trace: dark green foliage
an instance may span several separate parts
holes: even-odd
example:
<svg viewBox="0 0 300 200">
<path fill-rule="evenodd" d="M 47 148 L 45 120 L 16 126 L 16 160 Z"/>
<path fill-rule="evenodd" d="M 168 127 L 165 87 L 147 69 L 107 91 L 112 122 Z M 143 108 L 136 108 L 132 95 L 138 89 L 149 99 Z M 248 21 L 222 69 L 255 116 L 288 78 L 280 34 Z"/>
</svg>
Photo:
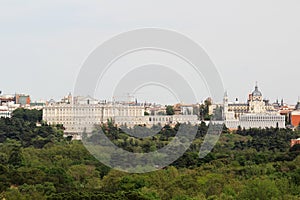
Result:
<svg viewBox="0 0 300 200">
<path fill-rule="evenodd" d="M 35 123 L 36 122 L 40 122 L 42 119 L 42 110 L 35 110 L 37 109 L 30 110 L 22 108 L 17 108 L 19 109 L 14 110 L 12 114 L 13 118 L 23 119 L 23 120 Z"/>
<path fill-rule="evenodd" d="M 167 105 L 166 108 L 166 114 L 169 115 L 174 115 L 174 110 L 173 106 L 169 105 Z"/>
<path fill-rule="evenodd" d="M 54 127 L 51 127 L 47 125 L 36 126 L 34 122 L 26 121 L 22 119 L 16 118 L 15 119 L 14 117 L 10 119 L 6 118 L 1 118 L 0 121 L 0 142 L 4 142 L 9 139 L 14 140 L 21 142 L 22 146 L 26 147 L 30 146 L 34 146 L 37 148 L 41 148 L 48 143 L 63 139 L 62 134 L 63 136 L 63 131 Z"/>
<path fill-rule="evenodd" d="M 199 112 L 200 110 L 200 118 L 203 120 L 209 120 L 211 119 L 211 115 L 209 115 L 209 106 L 211 105 L 211 101 L 209 101 L 208 99 L 204 101 L 204 104 L 201 104 L 200 107 Z"/>
<path fill-rule="evenodd" d="M 300 148 L 298 144 L 290 148 L 290 139 L 300 137 L 300 132 L 287 129 L 255 129 L 245 130 L 239 129 L 234 133 L 229 133 L 225 127 L 219 140 L 212 151 L 204 159 L 199 159 L 198 153 L 208 128 L 204 122 L 200 124 L 194 141 L 184 155 L 169 166 L 157 171 L 144 174 L 130 174 L 110 169 L 97 161 L 85 148 L 80 141 L 73 141 L 69 138 L 62 138 L 62 126 L 50 126 L 44 125 L 36 126 L 36 119 L 24 110 L 10 119 L 0 119 L 0 199 L 87 199 L 91 200 L 96 199 L 144 200 L 195 199 L 300 199 Z M 140 139 L 128 135 L 108 121 L 107 125 L 100 127 L 107 136 L 117 145 L 126 150 L 134 152 L 151 152 L 166 145 L 174 138 L 180 125 L 160 127 L 161 131 L 154 136 Z"/>
<path fill-rule="evenodd" d="M 290 148 L 290 152 L 295 152 L 300 153 L 300 144 L 295 144 L 294 146 Z"/>
</svg>

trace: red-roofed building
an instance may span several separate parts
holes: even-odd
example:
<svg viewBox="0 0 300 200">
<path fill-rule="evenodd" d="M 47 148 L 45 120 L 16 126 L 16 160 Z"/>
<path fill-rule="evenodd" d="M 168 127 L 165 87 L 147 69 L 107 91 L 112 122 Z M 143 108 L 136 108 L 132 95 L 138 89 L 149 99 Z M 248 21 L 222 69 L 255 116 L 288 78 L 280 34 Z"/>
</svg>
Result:
<svg viewBox="0 0 300 200">
<path fill-rule="evenodd" d="M 291 124 L 295 127 L 299 126 L 300 122 L 300 102 L 299 100 L 295 108 L 295 111 L 292 111 L 291 114 Z"/>
<path fill-rule="evenodd" d="M 300 122 L 300 111 L 294 111 L 292 112 L 291 113 L 291 124 L 295 127 L 299 126 Z"/>
<path fill-rule="evenodd" d="M 300 138 L 296 139 L 291 139 L 290 146 L 291 147 L 292 147 L 297 144 L 300 144 Z"/>
</svg>

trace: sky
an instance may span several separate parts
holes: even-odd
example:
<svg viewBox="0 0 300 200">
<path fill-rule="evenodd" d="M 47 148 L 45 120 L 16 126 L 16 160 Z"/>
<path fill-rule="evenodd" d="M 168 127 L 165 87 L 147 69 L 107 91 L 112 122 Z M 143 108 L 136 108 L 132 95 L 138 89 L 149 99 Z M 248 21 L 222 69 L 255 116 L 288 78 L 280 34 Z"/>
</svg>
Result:
<svg viewBox="0 0 300 200">
<path fill-rule="evenodd" d="M 108 1 L 92 0 L 81 1 L 77 0 L 59 0 L 44 1 L 30 0 L 26 1 L 16 0 L 2 0 L 0 4 L 0 89 L 4 94 L 23 93 L 30 94 L 33 99 L 59 99 L 63 96 L 73 91 L 77 76 L 83 64 L 93 50 L 112 37 L 121 33 L 135 29 L 151 27 L 173 30 L 187 36 L 200 45 L 205 51 L 215 65 L 231 100 L 238 98 L 242 102 L 246 101 L 248 93 L 253 91 L 256 80 L 264 97 L 273 101 L 283 98 L 288 104 L 296 104 L 300 95 L 299 83 L 300 67 L 300 2 L 296 0 L 244 0 L 178 1 L 174 0 L 156 1 L 125 0 L 121 1 L 112 0 Z M 136 94 L 141 101 L 159 102 L 163 104 L 174 103 L 178 100 L 169 92 L 154 85 L 141 88 Z M 199 79 L 199 92 L 197 92 L 197 101 L 202 102 L 209 94 L 203 83 Z M 106 99 L 107 91 L 98 91 L 99 98 Z"/>
</svg>

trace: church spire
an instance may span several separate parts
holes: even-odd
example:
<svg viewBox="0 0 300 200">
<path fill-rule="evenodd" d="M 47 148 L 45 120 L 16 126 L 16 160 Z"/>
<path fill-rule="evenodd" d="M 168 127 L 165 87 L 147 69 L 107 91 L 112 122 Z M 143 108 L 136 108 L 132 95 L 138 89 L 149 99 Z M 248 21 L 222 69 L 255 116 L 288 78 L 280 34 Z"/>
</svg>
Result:
<svg viewBox="0 0 300 200">
<path fill-rule="evenodd" d="M 227 97 L 228 97 L 228 93 L 226 89 L 224 93 L 224 98 Z"/>
</svg>

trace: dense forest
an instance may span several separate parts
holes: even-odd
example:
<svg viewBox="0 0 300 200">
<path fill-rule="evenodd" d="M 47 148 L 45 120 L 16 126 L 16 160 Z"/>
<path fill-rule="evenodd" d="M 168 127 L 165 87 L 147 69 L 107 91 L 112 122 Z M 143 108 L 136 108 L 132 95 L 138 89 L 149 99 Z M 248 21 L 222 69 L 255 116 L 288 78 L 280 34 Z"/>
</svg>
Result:
<svg viewBox="0 0 300 200">
<path fill-rule="evenodd" d="M 41 111 L 18 109 L 13 113 L 13 118 L 0 118 L 0 199 L 54 199 L 143 199 L 147 200 L 170 199 L 223 199 L 281 199 L 285 200 L 300 199 L 300 145 L 296 145 L 290 148 L 290 139 L 300 137 L 300 131 L 296 130 L 272 128 L 266 129 L 251 129 L 247 130 L 239 129 L 234 132 L 229 132 L 225 127 L 218 142 L 212 151 L 203 159 L 199 158 L 198 153 L 208 127 L 203 123 L 199 124 L 196 138 L 184 155 L 167 167 L 156 171 L 142 174 L 132 174 L 110 169 L 95 159 L 85 148 L 81 142 L 63 137 L 63 125 L 49 126 L 41 121 Z M 128 135 L 109 122 L 101 127 L 106 135 L 118 146 L 128 151 L 135 152 L 150 152 L 160 148 L 169 143 L 176 134 L 179 124 L 173 128 L 168 126 L 163 127 L 159 133 L 153 136 L 140 139 Z"/>
</svg>

